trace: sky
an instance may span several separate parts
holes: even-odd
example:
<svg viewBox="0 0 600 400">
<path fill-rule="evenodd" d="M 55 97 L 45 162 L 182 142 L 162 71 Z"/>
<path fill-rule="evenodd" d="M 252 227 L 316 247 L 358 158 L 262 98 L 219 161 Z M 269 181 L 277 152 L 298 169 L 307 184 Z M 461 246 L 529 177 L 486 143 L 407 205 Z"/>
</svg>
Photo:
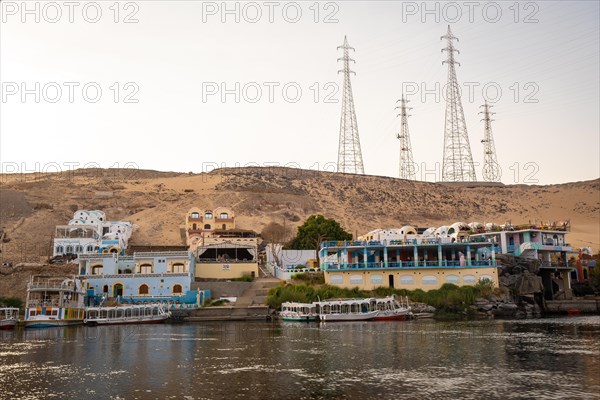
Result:
<svg viewBox="0 0 600 400">
<path fill-rule="evenodd" d="M 1 1 L 0 32 L 0 161 L 3 172 L 42 172 L 94 166 L 153 169 L 165 171 L 202 172 L 218 167 L 277 165 L 329 171 L 336 169 L 342 94 L 341 49 L 345 34 L 355 49 L 352 82 L 365 174 L 398 177 L 400 120 L 395 105 L 403 92 L 410 101 L 409 127 L 418 180 L 437 181 L 441 179 L 445 110 L 444 87 L 448 78 L 442 39 L 449 25 L 458 39 L 457 74 L 477 177 L 482 181 L 483 133 L 480 108 L 486 98 L 495 113 L 492 128 L 504 184 L 549 184 L 594 179 L 600 177 L 600 14 L 598 1 L 474 2 L 413 2 L 389 1 L 287 2 L 115 1 L 78 2 Z"/>
</svg>

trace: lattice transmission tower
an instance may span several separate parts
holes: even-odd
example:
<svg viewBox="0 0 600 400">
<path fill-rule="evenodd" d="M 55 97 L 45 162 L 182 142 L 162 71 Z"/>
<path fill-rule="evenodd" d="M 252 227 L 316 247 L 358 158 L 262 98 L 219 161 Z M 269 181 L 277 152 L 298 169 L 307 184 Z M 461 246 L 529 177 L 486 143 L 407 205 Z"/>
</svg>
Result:
<svg viewBox="0 0 600 400">
<path fill-rule="evenodd" d="M 340 126 L 337 171 L 347 173 L 364 174 L 364 170 L 357 122 L 350 78 L 350 74 L 355 72 L 350 70 L 349 62 L 356 62 L 349 57 L 349 50 L 356 50 L 349 45 L 345 35 L 343 44 L 336 49 L 343 49 L 343 57 L 337 59 L 343 61 L 343 69 L 338 71 L 338 73 L 343 72 L 344 76 L 342 107 Z"/>
<path fill-rule="evenodd" d="M 488 110 L 493 106 L 489 105 L 488 106 L 487 101 L 482 105 L 483 111 L 479 114 L 483 114 L 484 130 L 484 139 L 480 141 L 484 144 L 484 155 L 483 176 L 483 180 L 489 182 L 499 182 L 501 177 L 501 172 L 499 164 L 497 160 L 491 125 L 492 120 L 490 115 L 496 114 Z"/>
<path fill-rule="evenodd" d="M 456 75 L 455 64 L 461 65 L 454 58 L 454 52 L 461 53 L 454 46 L 453 41 L 459 39 L 452 34 L 449 25 L 447 34 L 440 38 L 447 40 L 447 47 L 441 50 L 447 52 L 447 60 L 442 62 L 448 64 L 448 82 L 446 88 L 446 103 L 445 122 L 444 151 L 442 171 L 442 181 L 451 182 L 472 181 L 476 181 L 476 176 L 468 136 L 460 94 L 460 90 Z"/>
<path fill-rule="evenodd" d="M 403 97 L 396 102 L 400 102 L 400 106 L 395 108 L 400 108 L 400 114 L 397 115 L 401 118 L 401 126 L 400 133 L 396 136 L 400 141 L 400 151 L 399 174 L 400 179 L 416 180 L 416 170 L 413 157 L 408 125 L 408 117 L 410 116 L 406 111 L 413 109 L 410 107 L 406 107 L 407 100 Z"/>
</svg>

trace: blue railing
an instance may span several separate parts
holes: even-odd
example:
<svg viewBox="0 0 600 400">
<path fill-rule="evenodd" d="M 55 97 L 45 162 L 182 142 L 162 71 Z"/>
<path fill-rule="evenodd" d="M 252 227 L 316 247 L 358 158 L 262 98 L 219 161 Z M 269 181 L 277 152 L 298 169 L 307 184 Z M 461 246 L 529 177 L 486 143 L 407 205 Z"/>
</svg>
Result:
<svg viewBox="0 0 600 400">
<path fill-rule="evenodd" d="M 472 261 L 470 265 L 461 265 L 460 261 L 453 261 L 443 260 L 441 267 L 438 261 L 420 261 L 416 262 L 412 261 L 392 262 L 388 262 L 387 266 L 382 262 L 369 262 L 365 264 L 364 262 L 343 264 L 331 263 L 321 263 L 321 270 L 379 270 L 384 269 L 417 268 L 466 268 L 489 267 L 496 267 L 496 262 L 491 260 L 486 260 Z"/>
</svg>

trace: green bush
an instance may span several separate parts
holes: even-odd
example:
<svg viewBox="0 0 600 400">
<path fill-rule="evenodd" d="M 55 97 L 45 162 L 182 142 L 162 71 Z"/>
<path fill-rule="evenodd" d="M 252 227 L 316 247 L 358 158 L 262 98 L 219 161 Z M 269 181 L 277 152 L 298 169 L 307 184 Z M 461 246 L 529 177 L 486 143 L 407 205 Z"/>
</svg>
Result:
<svg viewBox="0 0 600 400">
<path fill-rule="evenodd" d="M 0 297 L 0 305 L 4 307 L 9 307 L 20 308 L 20 310 L 23 306 L 23 302 L 21 299 L 14 297 Z"/>
</svg>

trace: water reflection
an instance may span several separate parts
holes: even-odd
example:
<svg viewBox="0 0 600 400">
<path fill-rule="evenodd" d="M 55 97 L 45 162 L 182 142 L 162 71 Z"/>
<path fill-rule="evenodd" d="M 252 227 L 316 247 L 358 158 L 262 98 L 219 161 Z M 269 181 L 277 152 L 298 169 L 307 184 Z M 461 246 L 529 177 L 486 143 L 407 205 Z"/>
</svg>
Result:
<svg viewBox="0 0 600 400">
<path fill-rule="evenodd" d="M 339 398 L 358 399 L 379 397 L 416 399 L 479 398 L 515 399 L 596 398 L 600 390 L 600 317 L 578 317 L 574 318 L 516 321 L 438 322 L 432 321 L 390 322 L 356 322 L 323 324 L 273 323 L 217 323 L 114 327 L 75 327 L 0 333 L 0 398 L 122 398 L 131 399 L 164 398 L 208 399 L 221 398 Z"/>
</svg>

